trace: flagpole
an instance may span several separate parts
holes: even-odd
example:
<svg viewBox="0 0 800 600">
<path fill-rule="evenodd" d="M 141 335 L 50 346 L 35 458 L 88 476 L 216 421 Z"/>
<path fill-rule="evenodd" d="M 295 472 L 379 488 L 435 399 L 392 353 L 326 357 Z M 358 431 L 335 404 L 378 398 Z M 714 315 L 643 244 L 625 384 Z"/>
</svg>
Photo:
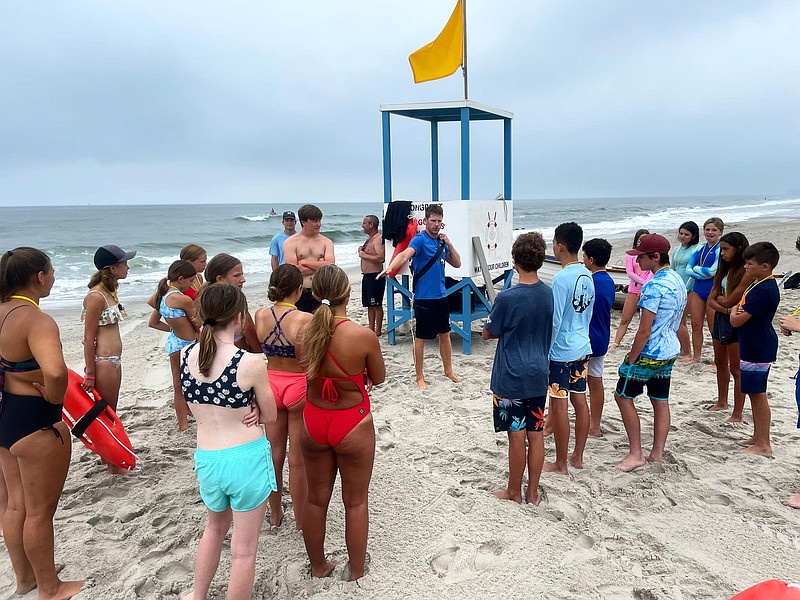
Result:
<svg viewBox="0 0 800 600">
<path fill-rule="evenodd" d="M 462 10 L 463 32 L 463 61 L 462 68 L 464 83 L 464 99 L 468 101 L 468 82 L 467 59 L 467 15 L 466 8 L 467 0 L 462 0 Z"/>
</svg>

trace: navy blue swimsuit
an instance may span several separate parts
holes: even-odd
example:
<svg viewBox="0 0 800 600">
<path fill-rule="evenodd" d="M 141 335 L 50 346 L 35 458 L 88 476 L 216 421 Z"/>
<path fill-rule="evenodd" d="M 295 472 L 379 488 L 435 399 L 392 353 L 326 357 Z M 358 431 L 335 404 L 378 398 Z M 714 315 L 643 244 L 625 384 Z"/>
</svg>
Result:
<svg viewBox="0 0 800 600">
<path fill-rule="evenodd" d="M 28 360 L 12 362 L 0 356 L 0 447 L 8 449 L 19 440 L 39 430 L 52 430 L 57 437 L 63 442 L 60 432 L 52 426 L 61 420 L 62 404 L 52 404 L 40 396 L 33 396 L 14 394 L 4 390 L 6 372 L 18 373 L 35 371 L 41 368 L 34 358 Z M 9 310 L 0 326 L 0 330 L 11 312 L 23 306 L 19 306 Z"/>
<path fill-rule="evenodd" d="M 233 356 L 221 375 L 214 382 L 200 382 L 191 375 L 188 365 L 188 356 L 192 348 L 197 343 L 193 343 L 185 352 L 182 362 L 182 367 L 180 375 L 182 390 L 187 403 L 198 404 L 206 404 L 229 408 L 243 408 L 251 405 L 254 394 L 253 390 L 244 391 L 238 386 L 237 377 L 238 366 L 246 351 L 240 349 Z"/>
</svg>

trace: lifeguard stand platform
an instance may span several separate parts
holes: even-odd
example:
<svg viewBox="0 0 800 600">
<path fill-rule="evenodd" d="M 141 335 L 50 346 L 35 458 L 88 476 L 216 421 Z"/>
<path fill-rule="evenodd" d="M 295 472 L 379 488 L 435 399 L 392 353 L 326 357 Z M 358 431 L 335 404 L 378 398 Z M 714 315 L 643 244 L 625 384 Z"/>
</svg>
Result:
<svg viewBox="0 0 800 600">
<path fill-rule="evenodd" d="M 491 306 L 473 280 L 473 275 L 481 273 L 481 268 L 472 264 L 477 263 L 468 230 L 473 229 L 479 214 L 485 224 L 487 218 L 492 221 L 491 210 L 500 204 L 509 227 L 512 227 L 512 215 L 508 214 L 512 192 L 511 159 L 511 112 L 493 108 L 469 100 L 397 105 L 381 105 L 382 125 L 384 191 L 384 204 L 392 202 L 391 116 L 395 115 L 429 122 L 431 133 L 431 202 L 439 202 L 439 123 L 460 122 L 461 201 L 444 203 L 446 223 L 455 222 L 453 211 L 457 213 L 465 227 L 447 227 L 448 236 L 453 239 L 455 231 L 460 231 L 462 242 L 454 244 L 462 257 L 462 269 L 457 273 L 448 265 L 449 274 L 462 275 L 461 281 L 447 290 L 447 296 L 461 293 L 461 309 L 450 314 L 451 327 L 463 338 L 463 354 L 471 354 L 471 325 L 473 321 L 487 317 L 491 310 Z M 503 121 L 503 203 L 470 200 L 470 121 Z M 388 277 L 387 314 L 387 330 L 390 345 L 396 344 L 396 329 L 411 318 L 412 312 L 408 270 L 401 271 L 400 280 Z M 489 268 L 503 268 L 503 273 L 492 279 L 488 272 L 484 274 L 486 284 L 492 286 L 502 280 L 504 289 L 510 286 L 513 273 L 510 260 L 511 231 L 506 241 L 508 257 L 496 260 Z M 426 203 L 416 203 L 412 208 L 415 213 L 424 213 Z M 467 201 L 460 210 L 452 205 L 460 205 L 462 201 Z M 394 304 L 399 294 L 400 306 Z M 467 216 L 474 211 L 475 217 Z"/>
</svg>

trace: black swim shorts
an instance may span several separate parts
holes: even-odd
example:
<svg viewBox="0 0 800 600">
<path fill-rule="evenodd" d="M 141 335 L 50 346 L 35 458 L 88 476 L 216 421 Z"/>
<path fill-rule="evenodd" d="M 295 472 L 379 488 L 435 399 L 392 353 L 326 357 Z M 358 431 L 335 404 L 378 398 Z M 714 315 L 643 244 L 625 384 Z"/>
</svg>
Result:
<svg viewBox="0 0 800 600">
<path fill-rule="evenodd" d="M 448 333 L 451 329 L 449 315 L 449 303 L 447 298 L 439 299 L 424 299 L 414 300 L 413 306 L 416 323 L 415 336 L 420 339 L 435 339 L 439 334 Z"/>
<path fill-rule="evenodd" d="M 362 307 L 382 307 L 386 285 L 386 281 L 385 277 L 379 278 L 376 277 L 377 273 L 362 273 Z"/>
</svg>

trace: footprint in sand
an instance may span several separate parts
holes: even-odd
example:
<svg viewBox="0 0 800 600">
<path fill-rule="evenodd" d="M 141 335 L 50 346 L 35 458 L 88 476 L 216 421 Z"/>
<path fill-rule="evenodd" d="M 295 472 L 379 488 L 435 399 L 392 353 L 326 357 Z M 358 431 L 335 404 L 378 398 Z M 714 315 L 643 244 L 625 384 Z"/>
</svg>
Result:
<svg viewBox="0 0 800 600">
<path fill-rule="evenodd" d="M 459 549 L 457 546 L 443 548 L 436 552 L 429 561 L 429 563 L 434 573 L 440 577 L 445 577 L 450 568 Z"/>
<path fill-rule="evenodd" d="M 710 505 L 721 506 L 728 506 L 732 504 L 732 500 L 727 496 L 723 494 L 713 494 L 701 498 L 704 502 Z"/>
<path fill-rule="evenodd" d="M 378 428 L 377 439 L 379 450 L 385 451 L 395 447 L 395 435 L 392 429 L 389 425 L 384 425 Z"/>
<path fill-rule="evenodd" d="M 580 548 L 585 549 L 589 549 L 591 548 L 596 544 L 593 538 L 581 532 L 580 532 L 576 541 L 576 545 Z"/>
</svg>

